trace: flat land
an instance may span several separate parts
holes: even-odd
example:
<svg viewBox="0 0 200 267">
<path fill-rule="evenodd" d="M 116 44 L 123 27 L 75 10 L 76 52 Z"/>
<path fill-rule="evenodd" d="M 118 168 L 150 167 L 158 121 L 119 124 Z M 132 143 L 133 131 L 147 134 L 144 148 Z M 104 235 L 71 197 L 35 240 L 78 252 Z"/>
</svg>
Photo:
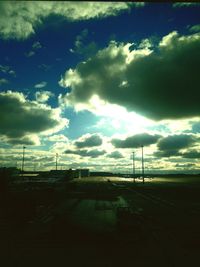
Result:
<svg viewBox="0 0 200 267">
<path fill-rule="evenodd" d="M 114 177 L 92 177 L 79 179 L 69 182 L 42 186 L 37 183 L 31 183 L 27 182 L 20 185 L 13 185 L 10 191 L 0 196 L 0 205 L 1 209 L 0 222 L 1 250 L 0 265 L 17 267 L 34 266 L 134 266 L 162 267 L 175 266 L 200 266 L 199 254 L 200 246 L 200 178 L 196 177 L 172 178 L 161 178 L 145 179 L 145 184 L 140 180 L 129 179 Z"/>
</svg>

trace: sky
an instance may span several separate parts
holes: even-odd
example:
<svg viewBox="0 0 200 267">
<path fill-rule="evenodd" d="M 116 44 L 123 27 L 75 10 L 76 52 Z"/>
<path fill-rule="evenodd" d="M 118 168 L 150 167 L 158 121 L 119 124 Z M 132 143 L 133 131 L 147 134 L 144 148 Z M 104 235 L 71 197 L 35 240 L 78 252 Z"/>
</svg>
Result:
<svg viewBox="0 0 200 267">
<path fill-rule="evenodd" d="M 136 172 L 141 173 L 141 146 L 144 147 L 145 172 L 152 173 L 180 172 L 185 173 L 200 173 L 200 107 L 199 103 L 200 37 L 200 5 L 195 3 L 96 2 L 21 1 L 0 1 L 0 166 L 21 168 L 23 147 L 25 147 L 25 170 L 46 170 L 55 169 L 56 153 L 58 157 L 58 169 L 79 168 L 88 168 L 92 171 L 104 171 L 132 173 L 132 154 L 134 151 Z"/>
</svg>

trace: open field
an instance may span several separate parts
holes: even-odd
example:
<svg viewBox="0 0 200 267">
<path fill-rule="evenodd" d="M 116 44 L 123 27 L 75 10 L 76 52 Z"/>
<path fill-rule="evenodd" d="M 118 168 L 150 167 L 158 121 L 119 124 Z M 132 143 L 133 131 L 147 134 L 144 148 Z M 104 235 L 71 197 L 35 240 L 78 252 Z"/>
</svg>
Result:
<svg viewBox="0 0 200 267">
<path fill-rule="evenodd" d="M 195 266 L 199 260 L 200 236 L 200 179 L 196 177 L 174 178 L 160 178 L 146 179 L 144 186 L 140 179 L 133 183 L 133 179 L 111 177 L 91 177 L 75 180 L 69 183 L 61 184 L 55 188 L 44 188 L 39 190 L 26 184 L 19 188 L 12 188 L 11 192 L 1 196 L 1 219 L 0 223 L 1 245 L 1 266 L 99 266 Z"/>
</svg>

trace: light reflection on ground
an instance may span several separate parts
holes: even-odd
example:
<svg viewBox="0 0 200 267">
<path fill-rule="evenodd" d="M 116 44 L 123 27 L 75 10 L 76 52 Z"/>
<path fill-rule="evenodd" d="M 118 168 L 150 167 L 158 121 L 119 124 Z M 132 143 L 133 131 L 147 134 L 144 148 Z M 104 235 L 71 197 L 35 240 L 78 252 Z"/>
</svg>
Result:
<svg viewBox="0 0 200 267">
<path fill-rule="evenodd" d="M 199 183 L 200 185 L 200 177 L 196 176 L 188 176 L 186 177 L 160 177 L 146 178 L 145 176 L 145 184 L 148 185 L 157 185 L 155 184 L 164 185 L 168 185 L 176 183 L 181 184 L 197 184 Z M 93 183 L 97 182 L 99 183 L 109 181 L 113 183 L 118 182 L 120 182 L 126 184 L 126 183 L 129 184 L 134 183 L 134 179 L 132 178 L 112 177 L 89 177 L 85 178 L 79 179 L 76 181 L 83 183 L 88 183 L 92 182 Z M 136 184 L 142 184 L 143 181 L 142 178 L 136 178 L 135 181 Z"/>
</svg>

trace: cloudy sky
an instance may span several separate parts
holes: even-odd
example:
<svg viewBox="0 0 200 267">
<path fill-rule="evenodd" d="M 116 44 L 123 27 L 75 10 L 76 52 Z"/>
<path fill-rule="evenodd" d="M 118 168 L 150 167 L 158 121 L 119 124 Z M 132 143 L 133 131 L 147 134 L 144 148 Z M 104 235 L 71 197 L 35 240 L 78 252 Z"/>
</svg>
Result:
<svg viewBox="0 0 200 267">
<path fill-rule="evenodd" d="M 145 167 L 147 172 L 194 172 L 200 170 L 200 104 L 199 81 L 200 59 L 200 4 L 168 3 L 86 2 L 62 2 L 0 1 L 0 166 L 21 166 L 23 145 L 25 148 L 25 170 L 46 170 L 55 168 L 55 156 L 58 152 L 58 168 L 88 168 L 92 170 L 130 173 L 132 169 L 131 155 L 134 151 L 137 171 L 141 172 L 141 146 L 144 145 Z"/>
</svg>

